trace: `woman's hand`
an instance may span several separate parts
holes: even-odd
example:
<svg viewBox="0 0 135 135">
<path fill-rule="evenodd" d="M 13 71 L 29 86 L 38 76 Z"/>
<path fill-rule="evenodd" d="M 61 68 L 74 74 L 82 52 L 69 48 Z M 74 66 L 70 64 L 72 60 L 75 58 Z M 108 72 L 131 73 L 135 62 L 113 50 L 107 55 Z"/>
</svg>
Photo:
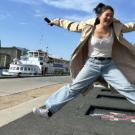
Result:
<svg viewBox="0 0 135 135">
<path fill-rule="evenodd" d="M 55 25 L 51 22 L 51 20 L 46 17 L 43 19 L 51 26 Z"/>
<path fill-rule="evenodd" d="M 58 18 L 50 20 L 49 18 L 45 17 L 44 20 L 51 26 L 55 25 L 58 26 L 60 25 L 60 19 Z"/>
</svg>

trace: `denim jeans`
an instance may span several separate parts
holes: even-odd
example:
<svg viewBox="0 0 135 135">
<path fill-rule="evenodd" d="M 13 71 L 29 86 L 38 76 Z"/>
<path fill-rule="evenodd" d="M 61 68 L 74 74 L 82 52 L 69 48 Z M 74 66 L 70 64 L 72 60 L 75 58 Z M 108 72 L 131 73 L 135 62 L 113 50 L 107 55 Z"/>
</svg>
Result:
<svg viewBox="0 0 135 135">
<path fill-rule="evenodd" d="M 135 86 L 129 82 L 123 74 L 116 66 L 113 62 L 114 61 L 109 59 L 103 60 L 98 60 L 94 58 L 88 58 L 84 66 L 76 77 L 71 84 L 68 84 L 61 88 L 50 96 L 47 100 L 46 99 L 45 105 L 50 111 L 54 113 L 58 111 L 60 109 L 68 102 L 75 98 L 76 96 L 82 92 L 90 85 L 100 76 L 102 76 L 106 81 L 109 84 L 118 91 L 121 95 L 125 96 L 128 100 L 134 104 L 135 104 Z"/>
</svg>

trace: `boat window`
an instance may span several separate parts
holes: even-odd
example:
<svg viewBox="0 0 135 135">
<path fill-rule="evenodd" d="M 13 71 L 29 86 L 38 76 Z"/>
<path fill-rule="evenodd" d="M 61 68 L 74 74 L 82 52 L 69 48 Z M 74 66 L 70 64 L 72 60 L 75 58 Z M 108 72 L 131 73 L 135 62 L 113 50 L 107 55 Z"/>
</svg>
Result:
<svg viewBox="0 0 135 135">
<path fill-rule="evenodd" d="M 43 65 L 43 62 L 40 62 L 40 65 Z"/>
<path fill-rule="evenodd" d="M 16 67 L 13 67 L 13 70 L 16 70 Z"/>
<path fill-rule="evenodd" d="M 24 70 L 27 71 L 27 67 L 24 67 Z"/>
<path fill-rule="evenodd" d="M 23 67 L 21 67 L 20 70 L 23 70 Z"/>
<path fill-rule="evenodd" d="M 19 70 L 19 67 L 17 67 L 16 70 Z"/>
<path fill-rule="evenodd" d="M 44 53 L 39 53 L 39 56 L 44 56 Z"/>
<path fill-rule="evenodd" d="M 39 60 L 43 60 L 43 57 L 39 57 Z"/>
<path fill-rule="evenodd" d="M 34 56 L 37 57 L 38 56 L 38 52 L 34 52 Z"/>
<path fill-rule="evenodd" d="M 30 67 L 28 67 L 28 71 L 30 71 Z"/>
</svg>

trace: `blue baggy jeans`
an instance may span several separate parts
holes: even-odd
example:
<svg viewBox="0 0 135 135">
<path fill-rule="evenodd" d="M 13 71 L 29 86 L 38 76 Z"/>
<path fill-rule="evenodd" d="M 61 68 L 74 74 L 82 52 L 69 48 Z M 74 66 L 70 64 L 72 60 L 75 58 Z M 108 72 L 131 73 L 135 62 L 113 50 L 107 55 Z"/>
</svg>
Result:
<svg viewBox="0 0 135 135">
<path fill-rule="evenodd" d="M 75 98 L 76 96 L 82 92 L 90 85 L 100 76 L 102 76 L 106 81 L 109 84 L 114 88 L 122 95 L 126 97 L 131 103 L 135 104 L 135 85 L 131 84 L 126 78 L 123 74 L 116 66 L 113 62 L 114 61 L 109 59 L 103 60 L 98 60 L 94 58 L 88 58 L 84 66 L 76 77 L 71 84 L 68 84 L 61 88 L 50 96 L 46 101 L 45 104 L 46 108 L 48 108 L 51 112 L 55 113 L 56 112 L 60 109 L 68 102 Z"/>
</svg>

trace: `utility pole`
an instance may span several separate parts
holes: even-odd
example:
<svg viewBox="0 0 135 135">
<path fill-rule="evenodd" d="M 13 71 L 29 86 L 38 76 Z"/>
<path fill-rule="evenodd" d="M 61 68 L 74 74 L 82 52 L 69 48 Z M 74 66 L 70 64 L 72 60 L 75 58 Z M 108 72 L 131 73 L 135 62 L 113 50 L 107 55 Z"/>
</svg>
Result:
<svg viewBox="0 0 135 135">
<path fill-rule="evenodd" d="M 7 56 L 5 54 L 4 61 L 4 68 L 6 68 L 7 58 Z"/>
<path fill-rule="evenodd" d="M 1 47 L 1 39 L 0 41 L 0 49 Z"/>
</svg>

